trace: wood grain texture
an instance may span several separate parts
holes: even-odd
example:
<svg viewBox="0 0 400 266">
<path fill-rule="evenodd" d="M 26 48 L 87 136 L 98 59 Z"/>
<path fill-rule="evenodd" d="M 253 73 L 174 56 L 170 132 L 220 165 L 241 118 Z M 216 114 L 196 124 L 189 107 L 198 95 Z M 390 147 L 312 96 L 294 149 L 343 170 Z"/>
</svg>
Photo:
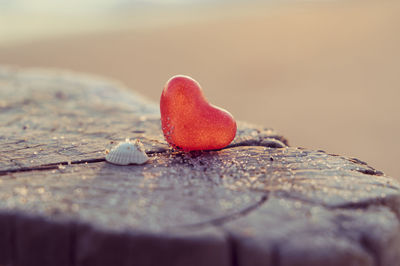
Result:
<svg viewBox="0 0 400 266">
<path fill-rule="evenodd" d="M 0 160 L 0 265 L 252 265 L 400 265 L 400 186 L 398 182 L 356 159 L 287 146 L 287 140 L 271 129 L 240 123 L 237 136 L 231 145 L 218 151 L 184 153 L 170 149 L 162 137 L 157 106 L 131 91 L 99 78 L 45 71 L 0 68 L 0 149 L 2 156 Z M 144 144 L 150 160 L 146 165 L 116 166 L 104 162 L 105 151 L 124 138 L 139 138 Z"/>
</svg>

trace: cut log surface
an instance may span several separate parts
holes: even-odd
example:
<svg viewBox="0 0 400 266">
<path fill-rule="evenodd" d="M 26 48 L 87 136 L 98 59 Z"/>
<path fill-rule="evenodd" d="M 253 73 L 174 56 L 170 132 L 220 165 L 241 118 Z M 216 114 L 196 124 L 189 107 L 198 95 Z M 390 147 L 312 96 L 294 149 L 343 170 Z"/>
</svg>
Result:
<svg viewBox="0 0 400 266">
<path fill-rule="evenodd" d="M 300 148 L 288 147 L 286 139 L 270 129 L 239 122 L 237 137 L 232 144 L 221 150 L 215 151 L 184 153 L 170 149 L 162 136 L 158 106 L 117 84 L 98 78 L 62 72 L 0 68 L 0 265 L 80 266 L 123 265 L 191 265 L 224 266 L 261 265 L 265 266 L 314 265 L 400 265 L 400 186 L 398 182 L 358 160 Z M 143 165 L 117 166 L 104 162 L 105 151 L 126 138 L 140 139 L 150 157 L 149 163 Z"/>
</svg>

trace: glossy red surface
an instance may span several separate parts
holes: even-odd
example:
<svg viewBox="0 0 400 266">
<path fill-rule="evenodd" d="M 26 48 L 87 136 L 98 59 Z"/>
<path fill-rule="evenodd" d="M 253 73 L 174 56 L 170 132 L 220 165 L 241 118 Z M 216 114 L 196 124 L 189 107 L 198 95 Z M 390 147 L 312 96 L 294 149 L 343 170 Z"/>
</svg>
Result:
<svg viewBox="0 0 400 266">
<path fill-rule="evenodd" d="M 163 90 L 160 101 L 160 107 L 162 128 L 165 138 L 169 144 L 175 147 L 186 151 L 197 150 L 209 150 L 220 149 L 228 145 L 235 137 L 237 128 L 236 123 L 232 115 L 225 110 L 210 104 L 204 96 L 199 83 L 187 76 L 178 75 L 171 78 L 166 84 Z"/>
</svg>

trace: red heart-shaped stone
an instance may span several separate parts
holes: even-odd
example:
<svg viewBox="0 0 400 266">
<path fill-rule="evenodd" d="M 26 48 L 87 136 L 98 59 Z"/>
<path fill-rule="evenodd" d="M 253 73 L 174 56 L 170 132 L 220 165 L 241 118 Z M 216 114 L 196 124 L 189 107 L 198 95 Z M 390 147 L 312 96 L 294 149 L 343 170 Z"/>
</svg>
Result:
<svg viewBox="0 0 400 266">
<path fill-rule="evenodd" d="M 179 75 L 171 78 L 166 84 L 163 90 L 160 101 L 160 105 L 162 128 L 166 141 L 171 145 L 175 147 L 186 151 L 197 150 L 209 150 L 220 149 L 228 145 L 234 138 L 236 134 L 236 123 L 232 115 L 224 109 L 214 106 L 207 101 L 198 82 L 187 76 Z"/>
</svg>

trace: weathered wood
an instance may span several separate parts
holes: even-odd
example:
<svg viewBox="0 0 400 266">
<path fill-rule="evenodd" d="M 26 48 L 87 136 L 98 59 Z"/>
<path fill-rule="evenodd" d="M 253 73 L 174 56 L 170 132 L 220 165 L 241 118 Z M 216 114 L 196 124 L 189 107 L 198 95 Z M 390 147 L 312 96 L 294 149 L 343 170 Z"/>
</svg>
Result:
<svg viewBox="0 0 400 266">
<path fill-rule="evenodd" d="M 218 151 L 185 153 L 174 151 L 167 146 L 161 133 L 157 107 L 136 94 L 102 80 L 69 74 L 4 68 L 0 70 L 0 151 L 3 156 L 0 160 L 0 265 L 272 265 L 400 265 L 400 185 L 393 179 L 355 159 L 286 146 L 286 140 L 271 129 L 261 128 L 240 122 L 237 138 L 229 147 Z M 114 143 L 127 138 L 141 138 L 151 159 L 146 165 L 121 167 L 104 162 L 104 151 Z"/>
<path fill-rule="evenodd" d="M 112 143 L 128 138 L 140 138 L 148 152 L 161 152 L 169 148 L 165 141 L 160 130 L 159 111 L 155 104 L 148 101 L 133 92 L 129 92 L 115 84 L 110 84 L 98 79 L 90 79 L 63 73 L 56 74 L 44 73 L 37 71 L 26 71 L 22 74 L 9 69 L 1 69 L 0 74 L 0 149 L 4 155 L 0 160 L 0 170 L 16 170 L 50 164 L 56 164 L 70 162 L 80 162 L 104 157 L 104 152 Z M 244 123 L 239 124 L 238 136 L 231 145 L 234 146 L 243 143 L 247 145 L 261 145 L 265 142 L 276 145 L 273 139 L 287 141 L 270 129 L 257 128 Z"/>
</svg>

